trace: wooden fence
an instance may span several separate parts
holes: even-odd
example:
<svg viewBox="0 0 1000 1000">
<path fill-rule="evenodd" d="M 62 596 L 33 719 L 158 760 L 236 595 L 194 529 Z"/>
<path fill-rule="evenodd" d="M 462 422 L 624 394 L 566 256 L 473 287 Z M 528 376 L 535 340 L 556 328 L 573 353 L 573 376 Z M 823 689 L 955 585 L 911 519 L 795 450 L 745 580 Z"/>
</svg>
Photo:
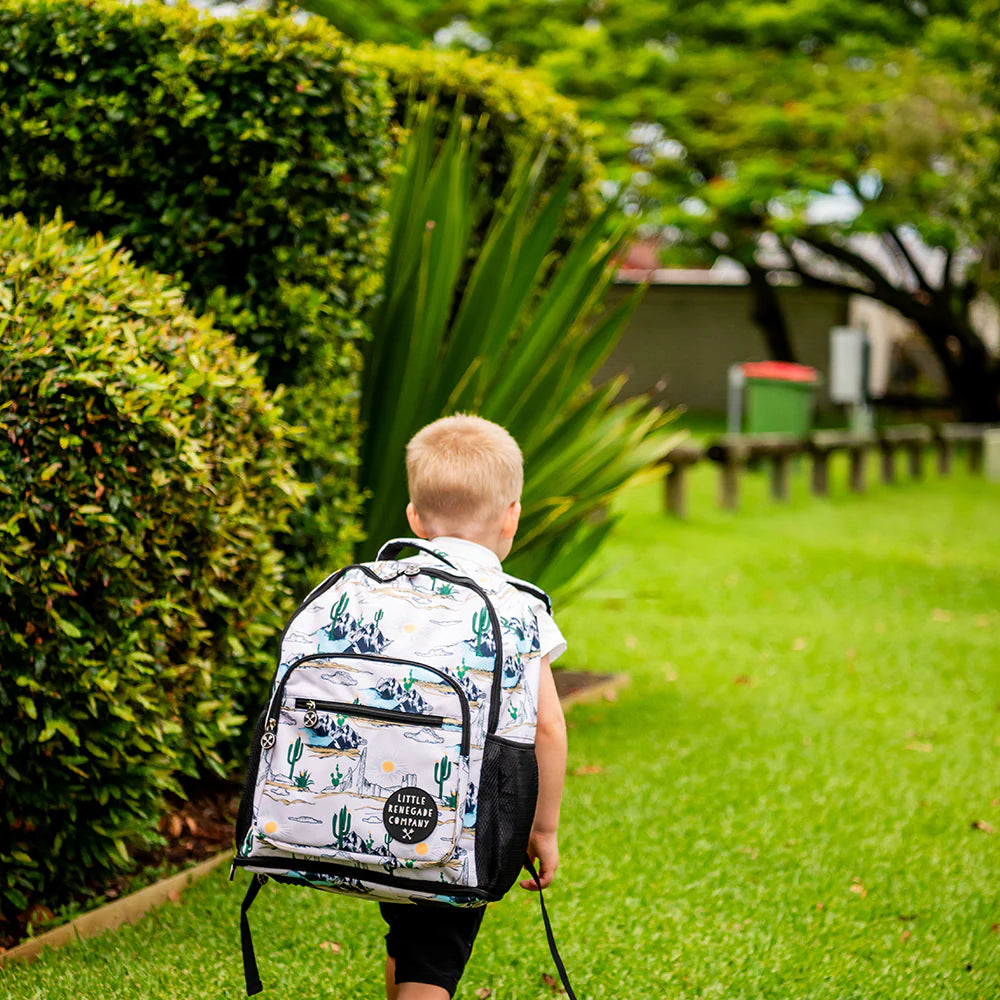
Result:
<svg viewBox="0 0 1000 1000">
<path fill-rule="evenodd" d="M 862 492 L 866 489 L 868 457 L 873 453 L 878 456 L 881 481 L 888 484 L 897 481 L 899 455 L 905 456 L 907 473 L 911 479 L 921 479 L 925 474 L 924 459 L 929 446 L 935 447 L 937 474 L 947 476 L 951 471 L 956 450 L 964 450 L 970 471 L 978 472 L 982 470 L 984 433 L 990 425 L 952 423 L 935 426 L 913 424 L 889 427 L 877 432 L 863 433 L 823 429 L 806 436 L 775 434 L 722 436 L 706 447 L 690 441 L 682 442 L 664 459 L 668 466 L 665 482 L 667 510 L 680 517 L 686 516 L 688 473 L 693 466 L 707 460 L 719 466 L 719 503 L 725 509 L 735 509 L 739 507 L 741 480 L 748 467 L 766 464 L 769 471 L 771 496 L 777 501 L 787 500 L 789 494 L 790 470 L 794 459 L 811 460 L 811 491 L 818 496 L 828 496 L 830 485 L 830 458 L 840 451 L 848 457 L 848 485 L 853 492 Z"/>
</svg>

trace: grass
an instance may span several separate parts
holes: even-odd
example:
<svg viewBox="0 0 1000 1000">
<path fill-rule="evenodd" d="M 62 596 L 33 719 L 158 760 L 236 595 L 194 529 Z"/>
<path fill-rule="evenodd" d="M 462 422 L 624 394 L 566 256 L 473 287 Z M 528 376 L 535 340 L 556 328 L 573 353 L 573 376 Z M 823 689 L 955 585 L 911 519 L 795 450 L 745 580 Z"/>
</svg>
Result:
<svg viewBox="0 0 1000 1000">
<path fill-rule="evenodd" d="M 578 707 L 570 713 L 571 761 L 565 800 L 560 878 L 548 897 L 558 939 L 579 998 L 638 998 L 986 1000 L 1000 995 L 1000 906 L 995 889 L 1000 850 L 1000 744 L 997 655 L 1000 632 L 1000 487 L 958 473 L 952 480 L 874 488 L 865 496 L 813 500 L 798 482 L 792 502 L 781 509 L 767 500 L 764 476 L 748 477 L 744 511 L 736 516 L 714 508 L 714 473 L 708 466 L 694 477 L 689 523 L 665 518 L 655 484 L 630 492 L 594 589 L 558 616 L 571 644 L 566 666 L 631 672 L 634 683 L 613 703 Z M 0 970 L 0 995 L 6 998 L 236 998 L 242 993 L 237 911 L 246 881 L 230 886 L 220 871 L 135 926 L 49 954 L 33 966 Z M 376 906 L 280 887 L 264 891 L 251 915 L 267 997 L 378 998 L 382 932 Z M 458 998 L 472 998 L 485 986 L 496 1000 L 540 1000 L 553 995 L 540 976 L 551 971 L 535 900 L 519 891 L 490 911 Z"/>
</svg>

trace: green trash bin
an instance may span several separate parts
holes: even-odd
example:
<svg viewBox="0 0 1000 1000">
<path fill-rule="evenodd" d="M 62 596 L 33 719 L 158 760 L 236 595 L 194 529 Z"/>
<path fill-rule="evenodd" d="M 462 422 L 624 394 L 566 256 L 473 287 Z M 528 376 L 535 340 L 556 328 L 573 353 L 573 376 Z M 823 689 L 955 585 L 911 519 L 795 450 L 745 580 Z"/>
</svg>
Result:
<svg viewBox="0 0 1000 1000">
<path fill-rule="evenodd" d="M 815 368 L 786 362 L 754 362 L 741 365 L 743 380 L 744 413 L 743 430 L 747 433 L 781 433 L 803 436 L 811 431 L 816 389 L 820 383 L 820 377 Z"/>
</svg>

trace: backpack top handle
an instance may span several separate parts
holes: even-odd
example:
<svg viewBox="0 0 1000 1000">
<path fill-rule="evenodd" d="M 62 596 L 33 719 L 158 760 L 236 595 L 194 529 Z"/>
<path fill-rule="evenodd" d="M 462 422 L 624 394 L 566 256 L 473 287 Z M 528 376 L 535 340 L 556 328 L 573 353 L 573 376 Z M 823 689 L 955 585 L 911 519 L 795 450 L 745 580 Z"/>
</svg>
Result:
<svg viewBox="0 0 1000 1000">
<path fill-rule="evenodd" d="M 440 552 L 435 550 L 421 540 L 412 538 L 396 538 L 385 543 L 379 550 L 376 557 L 377 560 L 386 560 L 395 559 L 400 552 L 410 548 L 418 550 L 433 557 L 454 569 L 458 569 L 454 564 Z"/>
</svg>

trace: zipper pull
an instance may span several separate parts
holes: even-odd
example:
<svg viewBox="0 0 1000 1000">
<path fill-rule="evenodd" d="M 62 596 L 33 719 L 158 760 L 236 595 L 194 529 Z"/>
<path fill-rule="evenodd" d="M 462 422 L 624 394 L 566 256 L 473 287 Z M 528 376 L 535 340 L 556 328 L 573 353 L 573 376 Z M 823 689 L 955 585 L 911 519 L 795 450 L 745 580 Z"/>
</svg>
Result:
<svg viewBox="0 0 1000 1000">
<path fill-rule="evenodd" d="M 261 749 L 268 750 L 273 747 L 276 741 L 275 731 L 277 724 L 277 720 L 273 718 L 269 718 L 266 724 L 265 731 L 261 738 Z"/>
<path fill-rule="evenodd" d="M 310 700 L 306 702 L 306 708 L 307 710 L 303 720 L 303 724 L 305 728 L 314 728 L 318 722 L 318 714 L 316 710 L 315 702 Z"/>
</svg>

